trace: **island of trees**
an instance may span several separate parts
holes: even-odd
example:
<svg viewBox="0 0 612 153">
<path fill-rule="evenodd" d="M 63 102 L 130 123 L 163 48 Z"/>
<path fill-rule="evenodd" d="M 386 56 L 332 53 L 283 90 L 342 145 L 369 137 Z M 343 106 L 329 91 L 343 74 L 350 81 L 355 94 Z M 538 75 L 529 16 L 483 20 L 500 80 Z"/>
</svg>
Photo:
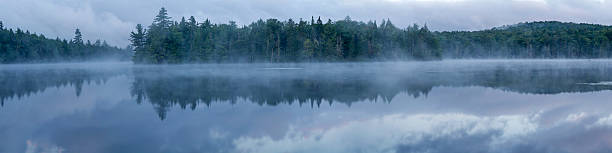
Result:
<svg viewBox="0 0 612 153">
<path fill-rule="evenodd" d="M 197 22 L 193 16 L 187 19 L 183 18 L 179 21 L 172 21 L 163 7 L 148 28 L 139 24 L 131 35 L 131 41 L 135 51 L 134 62 L 150 64 L 195 63 L 224 62 L 304 62 L 321 61 L 325 62 L 407 60 L 434 60 L 444 58 L 608 58 L 612 56 L 612 27 L 602 25 L 565 23 L 552 21 L 524 23 L 479 31 L 432 32 L 425 26 L 414 25 L 401 29 L 397 27 L 389 20 L 383 20 L 381 24 L 375 21 L 363 22 L 355 21 L 347 17 L 343 20 L 335 21 L 330 20 L 324 21 L 319 18 L 312 18 L 307 21 L 301 19 L 297 21 L 292 20 L 282 21 L 275 19 L 260 20 L 244 26 L 238 26 L 234 21 L 227 24 L 215 24 L 208 20 Z"/>
<path fill-rule="evenodd" d="M 199 24 L 193 16 L 188 19 L 182 18 L 180 22 L 171 21 L 166 9 L 162 8 L 152 24 L 146 29 L 141 25 L 137 25 L 135 32 L 131 32 L 131 41 L 135 50 L 134 63 L 172 63 L 217 62 L 289 62 L 334 61 L 392 60 L 401 59 L 441 59 L 440 45 L 434 34 L 425 27 L 414 26 L 406 29 L 396 28 L 390 20 L 385 20 L 381 23 L 371 22 L 365 23 L 352 20 L 348 17 L 339 21 L 323 21 L 319 18 L 312 18 L 308 21 L 301 20 L 297 21 L 290 19 L 286 21 L 280 21 L 276 19 L 259 20 L 246 26 L 238 26 L 234 21 L 227 24 L 214 24 L 207 20 Z"/>
<path fill-rule="evenodd" d="M 40 35 L 19 29 L 16 30 L 4 28 L 3 24 L 0 20 L 0 63 L 29 63 L 52 62 L 73 62 L 88 61 L 102 59 L 129 59 L 131 52 L 125 49 L 111 46 L 104 41 L 98 40 L 94 42 L 83 40 L 82 35 L 79 29 L 75 29 L 75 37 L 71 40 L 67 40 L 58 38 L 54 39 L 50 39 L 41 34 Z"/>
</svg>

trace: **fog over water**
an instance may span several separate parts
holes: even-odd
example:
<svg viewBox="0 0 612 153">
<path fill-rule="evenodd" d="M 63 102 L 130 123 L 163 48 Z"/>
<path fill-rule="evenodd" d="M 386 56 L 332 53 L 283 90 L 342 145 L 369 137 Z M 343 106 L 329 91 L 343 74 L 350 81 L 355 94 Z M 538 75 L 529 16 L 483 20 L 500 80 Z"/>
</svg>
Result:
<svg viewBox="0 0 612 153">
<path fill-rule="evenodd" d="M 414 62 L 283 64 L 217 64 L 195 65 L 133 65 L 129 63 L 48 64 L 28 65 L 4 65 L 0 67 L 0 138 L 0 152 L 181 152 L 425 152 L 612 152 L 612 85 L 612 60 L 444 60 L 446 61 Z"/>
</svg>

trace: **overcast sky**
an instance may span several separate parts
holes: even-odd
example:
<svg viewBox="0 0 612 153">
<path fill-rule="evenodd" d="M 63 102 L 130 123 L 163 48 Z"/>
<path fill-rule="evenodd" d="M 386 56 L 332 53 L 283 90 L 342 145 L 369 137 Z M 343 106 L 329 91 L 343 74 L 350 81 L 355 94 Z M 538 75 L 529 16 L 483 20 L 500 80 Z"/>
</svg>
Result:
<svg viewBox="0 0 612 153">
<path fill-rule="evenodd" d="M 137 23 L 149 25 L 159 9 L 164 6 L 169 10 L 169 14 L 176 19 L 182 16 L 194 16 L 200 21 L 206 18 L 218 23 L 233 20 L 242 25 L 260 18 L 298 19 L 303 18 L 308 19 L 312 16 L 320 16 L 326 19 L 330 18 L 334 20 L 341 19 L 348 15 L 357 20 L 379 20 L 389 18 L 398 26 L 403 27 L 416 23 L 421 25 L 426 24 L 433 30 L 476 30 L 528 21 L 553 20 L 572 22 L 583 22 L 612 25 L 612 1 L 608 0 L 171 0 L 38 0 L 0 0 L 0 19 L 7 27 L 14 28 L 18 27 L 38 33 L 42 33 L 49 37 L 72 38 L 74 28 L 80 28 L 84 34 L 84 38 L 92 40 L 99 39 L 107 40 L 110 44 L 124 46 L 128 44 L 128 34 Z"/>
</svg>

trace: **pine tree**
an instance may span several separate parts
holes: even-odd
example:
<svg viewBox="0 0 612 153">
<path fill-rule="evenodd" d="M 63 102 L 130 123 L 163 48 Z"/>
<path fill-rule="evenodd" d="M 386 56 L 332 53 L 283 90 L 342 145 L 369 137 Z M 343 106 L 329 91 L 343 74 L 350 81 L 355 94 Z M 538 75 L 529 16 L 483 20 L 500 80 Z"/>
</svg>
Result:
<svg viewBox="0 0 612 153">
<path fill-rule="evenodd" d="M 159 27 L 161 28 L 165 28 L 170 27 L 172 23 L 171 19 L 172 18 L 168 16 L 167 10 L 163 7 L 162 7 L 159 12 L 157 16 L 155 17 L 154 21 L 154 25 Z"/>
<path fill-rule="evenodd" d="M 72 46 L 70 54 L 70 58 L 74 60 L 79 60 L 83 59 L 85 55 L 84 56 L 83 50 L 84 52 L 84 46 L 83 42 L 82 35 L 79 29 L 77 28 L 75 31 L 75 35 L 73 39 L 71 40 Z"/>
<path fill-rule="evenodd" d="M 134 49 L 134 54 L 133 61 L 137 63 L 142 63 L 146 55 L 145 50 L 145 44 L 146 38 L 145 40 L 146 30 L 144 30 L 141 24 L 137 24 L 136 28 L 136 32 L 131 32 L 130 35 L 130 40 Z M 97 42 L 96 40 L 96 45 L 101 45 L 99 39 Z"/>
<path fill-rule="evenodd" d="M 78 45 L 82 45 L 83 43 L 82 35 L 79 29 L 77 28 L 75 31 L 75 36 L 72 41 L 73 43 Z"/>
</svg>

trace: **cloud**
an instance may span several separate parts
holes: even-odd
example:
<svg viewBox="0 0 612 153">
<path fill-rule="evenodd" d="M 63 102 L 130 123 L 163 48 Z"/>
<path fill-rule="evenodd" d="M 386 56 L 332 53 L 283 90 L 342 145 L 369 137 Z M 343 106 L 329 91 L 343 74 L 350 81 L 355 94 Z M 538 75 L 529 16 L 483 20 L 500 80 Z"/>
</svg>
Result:
<svg viewBox="0 0 612 153">
<path fill-rule="evenodd" d="M 86 2 L 74 2 L 72 6 L 60 1 L 38 0 L 20 0 L 22 1 L 1 2 L 4 4 L 0 8 L 0 20 L 4 21 L 8 27 L 25 29 L 38 34 L 43 34 L 49 38 L 53 38 L 58 37 L 66 39 L 72 39 L 75 29 L 79 28 L 84 35 L 84 39 L 91 40 L 102 39 L 108 41 L 109 44 L 118 45 L 127 45 L 126 36 L 135 23 L 129 21 L 121 20 L 118 16 L 122 14 L 104 11 L 95 11 L 96 6 Z"/>
<path fill-rule="evenodd" d="M 26 29 L 52 37 L 71 38 L 74 28 L 82 28 L 86 39 L 107 39 L 111 44 L 123 46 L 128 44 L 128 34 L 137 23 L 148 25 L 159 8 L 163 6 L 167 7 L 174 18 L 193 15 L 200 20 L 208 18 L 218 23 L 224 23 L 231 20 L 236 21 L 240 24 L 247 24 L 260 18 L 302 19 L 308 19 L 312 16 L 320 16 L 337 20 L 351 15 L 354 19 L 366 21 L 371 20 L 391 19 L 401 28 L 415 23 L 426 24 L 435 30 L 476 30 L 527 21 L 544 20 L 557 20 L 571 22 L 584 22 L 604 24 L 612 24 L 612 12 L 607 10 L 612 6 L 612 2 L 604 0 L 587 0 L 583 1 L 565 0 L 294 0 L 288 1 L 266 0 L 185 0 L 172 1 L 124 0 L 23 0 L 15 1 L 3 0 L 0 6 L 0 20 L 4 21 L 9 27 Z"/>
</svg>

